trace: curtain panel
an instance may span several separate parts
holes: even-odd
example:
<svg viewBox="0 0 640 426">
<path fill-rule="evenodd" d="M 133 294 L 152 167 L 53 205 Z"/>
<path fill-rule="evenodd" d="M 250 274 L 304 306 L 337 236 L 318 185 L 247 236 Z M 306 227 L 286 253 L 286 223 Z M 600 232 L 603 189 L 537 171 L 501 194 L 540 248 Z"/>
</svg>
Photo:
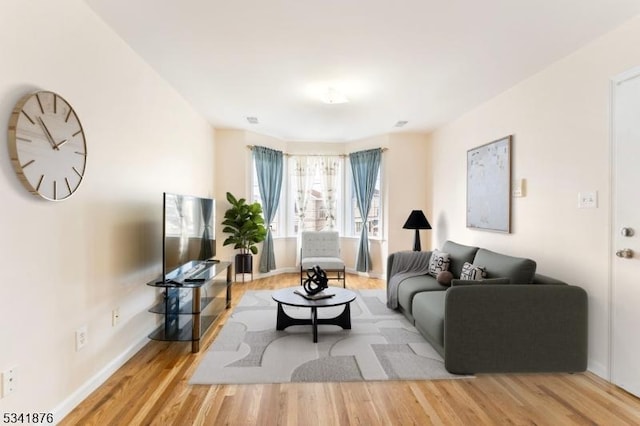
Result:
<svg viewBox="0 0 640 426">
<path fill-rule="evenodd" d="M 282 185 L 283 175 L 283 152 L 260 146 L 255 146 L 252 151 L 256 168 L 259 189 L 261 197 L 264 217 L 267 228 L 267 233 L 260 260 L 259 267 L 259 272 L 268 272 L 276 268 L 273 240 L 270 227 L 278 207 Z"/>
<path fill-rule="evenodd" d="M 356 260 L 356 270 L 359 272 L 368 272 L 371 268 L 371 258 L 369 250 L 368 233 L 368 226 L 367 221 L 372 199 L 374 194 L 376 181 L 380 166 L 382 148 L 368 150 L 351 153 L 349 157 L 352 170 L 356 201 L 362 217 L 362 226 Z"/>
<path fill-rule="evenodd" d="M 315 164 L 312 157 L 306 156 L 293 156 L 290 161 L 292 173 L 294 188 L 296 208 L 296 214 L 298 221 L 297 244 L 296 264 L 300 264 L 301 233 L 305 230 L 305 213 L 308 205 L 309 193 L 311 189 L 315 175 Z"/>
<path fill-rule="evenodd" d="M 337 195 L 340 172 L 340 167 L 341 161 L 340 157 L 332 156 L 323 156 L 319 158 L 319 166 L 322 179 L 322 193 L 323 201 L 327 214 L 327 222 L 324 229 L 330 231 L 334 231 L 336 226 L 337 206 Z"/>
<path fill-rule="evenodd" d="M 295 213 L 298 223 L 296 264 L 300 263 L 301 233 L 306 230 L 319 230 L 315 227 L 309 228 L 307 218 L 309 203 L 313 198 L 311 194 L 315 188 L 319 193 L 326 213 L 325 222 L 320 230 L 334 231 L 336 227 L 337 209 L 337 196 L 339 192 L 339 188 L 342 158 L 335 155 L 295 155 L 290 158 L 290 166 L 296 209 Z M 314 188 L 316 184 L 320 186 Z"/>
</svg>

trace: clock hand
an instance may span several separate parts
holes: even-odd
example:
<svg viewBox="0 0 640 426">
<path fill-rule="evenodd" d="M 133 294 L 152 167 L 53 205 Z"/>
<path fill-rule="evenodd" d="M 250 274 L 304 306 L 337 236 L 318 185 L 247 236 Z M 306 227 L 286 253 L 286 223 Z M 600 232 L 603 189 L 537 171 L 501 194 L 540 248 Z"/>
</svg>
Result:
<svg viewBox="0 0 640 426">
<path fill-rule="evenodd" d="M 59 148 L 64 144 L 68 142 L 76 136 L 81 133 L 82 133 L 82 128 L 71 135 L 69 138 L 65 139 L 55 145 Z"/>
<path fill-rule="evenodd" d="M 55 147 L 55 144 L 48 133 L 40 117 L 37 117 L 36 120 L 39 125 L 41 128 L 46 138 L 52 146 L 53 147 Z"/>
<path fill-rule="evenodd" d="M 58 149 L 62 146 L 69 141 L 69 139 L 65 139 L 60 142 L 56 144 L 57 149 Z"/>
<path fill-rule="evenodd" d="M 58 150 L 58 146 L 57 145 L 53 139 L 41 117 L 37 117 L 37 120 L 43 130 L 44 133 L 47 139 L 50 143 L 52 146 L 52 148 Z"/>
</svg>

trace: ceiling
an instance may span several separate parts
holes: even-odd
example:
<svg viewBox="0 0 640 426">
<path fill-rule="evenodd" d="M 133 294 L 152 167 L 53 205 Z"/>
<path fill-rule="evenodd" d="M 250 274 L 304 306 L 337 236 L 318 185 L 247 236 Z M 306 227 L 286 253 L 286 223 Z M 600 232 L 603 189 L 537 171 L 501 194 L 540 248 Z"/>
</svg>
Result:
<svg viewBox="0 0 640 426">
<path fill-rule="evenodd" d="M 244 129 L 290 141 L 343 142 L 397 131 L 427 132 L 466 112 L 640 13 L 640 0 L 182 0 L 85 0 L 92 9 L 216 128 Z M 330 87 L 342 92 L 350 101 L 343 104 L 325 104 L 320 99 Z M 259 124 L 250 124 L 246 117 L 257 117 Z M 408 121 L 403 128 L 394 127 L 398 121 Z"/>
</svg>

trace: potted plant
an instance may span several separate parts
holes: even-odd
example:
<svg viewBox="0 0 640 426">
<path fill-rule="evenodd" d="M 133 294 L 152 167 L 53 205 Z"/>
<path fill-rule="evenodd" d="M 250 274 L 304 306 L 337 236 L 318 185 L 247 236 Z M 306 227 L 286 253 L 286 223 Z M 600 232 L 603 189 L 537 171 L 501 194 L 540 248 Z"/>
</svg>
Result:
<svg viewBox="0 0 640 426">
<path fill-rule="evenodd" d="M 235 261 L 235 269 L 236 273 L 252 273 L 253 255 L 258 253 L 257 243 L 264 241 L 266 237 L 267 231 L 264 225 L 264 219 L 262 215 L 262 208 L 260 204 L 256 202 L 248 204 L 244 198 L 238 199 L 229 192 L 226 192 L 226 199 L 232 205 L 225 213 L 223 223 L 223 232 L 231 235 L 223 241 L 223 246 L 233 244 L 234 249 L 239 249 L 240 253 L 236 254 Z"/>
</svg>

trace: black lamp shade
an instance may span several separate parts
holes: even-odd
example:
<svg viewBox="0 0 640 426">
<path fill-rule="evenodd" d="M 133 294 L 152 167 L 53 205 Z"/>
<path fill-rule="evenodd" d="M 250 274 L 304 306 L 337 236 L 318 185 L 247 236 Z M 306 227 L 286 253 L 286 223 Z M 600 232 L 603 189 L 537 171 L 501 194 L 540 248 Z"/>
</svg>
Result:
<svg viewBox="0 0 640 426">
<path fill-rule="evenodd" d="M 432 229 L 432 228 L 424 214 L 421 210 L 413 210 L 402 228 L 406 229 Z"/>
<path fill-rule="evenodd" d="M 432 228 L 424 214 L 421 210 L 413 210 L 402 228 L 406 229 L 414 229 L 415 231 L 414 246 L 413 251 L 421 251 L 421 246 L 419 233 L 419 229 L 432 229 Z"/>
</svg>

